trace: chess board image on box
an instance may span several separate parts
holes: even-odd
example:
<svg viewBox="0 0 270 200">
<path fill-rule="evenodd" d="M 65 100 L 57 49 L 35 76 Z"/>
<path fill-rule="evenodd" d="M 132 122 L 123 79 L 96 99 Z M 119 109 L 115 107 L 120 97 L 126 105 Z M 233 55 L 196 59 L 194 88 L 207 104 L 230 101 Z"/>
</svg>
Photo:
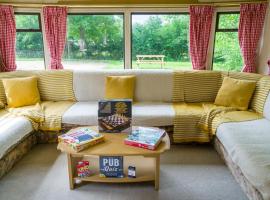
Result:
<svg viewBox="0 0 270 200">
<path fill-rule="evenodd" d="M 119 133 L 123 132 L 126 133 L 130 133 L 131 131 L 132 109 L 132 100 L 123 99 L 118 99 L 114 100 L 100 100 L 99 102 L 98 115 L 98 119 L 99 131 L 102 132 L 115 133 Z"/>
</svg>

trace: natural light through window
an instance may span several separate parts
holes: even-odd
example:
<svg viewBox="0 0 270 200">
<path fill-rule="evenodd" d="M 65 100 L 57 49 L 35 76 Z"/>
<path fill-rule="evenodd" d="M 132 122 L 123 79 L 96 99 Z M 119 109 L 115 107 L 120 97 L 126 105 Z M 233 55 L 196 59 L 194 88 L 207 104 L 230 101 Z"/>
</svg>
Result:
<svg viewBox="0 0 270 200">
<path fill-rule="evenodd" d="M 218 13 L 217 16 L 217 23 L 215 39 L 214 53 L 213 64 L 213 68 L 214 70 L 237 71 L 241 71 L 243 64 L 240 48 L 238 40 L 238 31 L 239 17 L 239 13 Z"/>
<path fill-rule="evenodd" d="M 69 14 L 67 22 L 68 22 L 68 28 L 66 45 L 64 54 L 63 61 L 64 68 L 69 69 L 107 69 L 124 68 L 124 48 L 123 25 L 123 15 L 119 14 Z"/>
<path fill-rule="evenodd" d="M 133 13 L 132 16 L 132 68 L 151 69 L 161 68 L 182 69 L 191 69 L 191 64 L 189 56 L 189 51 L 188 49 L 189 41 L 188 37 L 189 33 L 189 14 L 151 14 Z"/>
<path fill-rule="evenodd" d="M 27 70 L 44 69 L 45 67 L 44 62 L 44 58 L 43 39 L 42 35 L 40 19 L 40 15 L 31 13 L 32 14 L 26 14 L 16 13 L 15 17 L 16 21 L 16 62 L 18 70 Z"/>
</svg>

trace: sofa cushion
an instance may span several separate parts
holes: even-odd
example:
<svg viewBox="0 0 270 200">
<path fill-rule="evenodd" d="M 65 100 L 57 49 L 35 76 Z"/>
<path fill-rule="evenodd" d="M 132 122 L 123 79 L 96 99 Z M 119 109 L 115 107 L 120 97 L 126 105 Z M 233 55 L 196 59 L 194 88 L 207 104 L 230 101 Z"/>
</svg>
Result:
<svg viewBox="0 0 270 200">
<path fill-rule="evenodd" d="M 69 70 L 42 70 L 38 71 L 35 71 L 35 72 L 39 78 L 38 81 L 38 86 L 40 94 L 41 100 L 44 101 L 75 101 L 75 96 L 73 90 L 73 72 Z"/>
<path fill-rule="evenodd" d="M 2 80 L 4 86 L 7 99 L 8 106 L 13 108 L 31 105 L 33 105 L 39 102 L 40 102 L 40 96 L 37 85 L 37 79 L 39 79 L 35 76 L 31 77 L 19 78 L 4 79 Z"/>
<path fill-rule="evenodd" d="M 266 119 L 270 120 L 270 91 L 265 102 L 264 107 L 263 115 Z"/>
<path fill-rule="evenodd" d="M 221 77 L 221 73 L 217 71 L 185 71 L 184 78 L 184 101 L 188 103 L 205 102 L 214 102 L 215 99 L 222 82 Z"/>
<path fill-rule="evenodd" d="M 253 97 L 251 101 L 251 109 L 252 109 L 257 112 L 262 114 L 263 112 L 266 99 L 270 90 L 270 76 L 264 76 L 257 82 L 255 91 Z"/>
<path fill-rule="evenodd" d="M 5 105 L 6 103 L 6 96 L 4 88 L 2 81 L 2 79 L 14 78 L 31 76 L 33 75 L 33 72 L 29 71 L 21 71 L 17 70 L 19 71 L 7 72 L 1 72 L 0 75 L 0 101 L 4 103 Z"/>
<path fill-rule="evenodd" d="M 270 199 L 270 167 L 270 145 L 270 121 L 266 119 L 257 120 L 243 122 L 233 123 L 225 123 L 219 126 L 217 130 L 217 136 L 220 141 L 230 156 L 233 162 L 240 168 L 244 175 L 249 181 L 249 182 L 259 190 L 265 199 Z"/>
<path fill-rule="evenodd" d="M 85 125 L 97 125 L 98 123 L 97 118 L 98 106 L 98 102 L 78 102 L 74 104 L 64 113 L 64 114 L 62 117 L 62 123 L 66 124 Z"/>
<path fill-rule="evenodd" d="M 198 124 L 204 112 L 204 110 L 202 104 L 204 103 L 176 103 L 178 104 L 174 104 L 175 112 L 176 110 L 176 115 L 174 119 L 174 126 L 173 141 L 178 143 L 185 142 L 209 142 L 210 138 L 208 133 L 206 133 L 199 128 Z"/>
<path fill-rule="evenodd" d="M 131 99 L 133 100 L 134 95 L 134 91 L 136 78 L 135 76 L 108 76 L 106 77 L 105 86 L 105 98 L 108 99 Z"/>
<path fill-rule="evenodd" d="M 135 103 L 132 108 L 132 115 L 133 117 L 132 124 L 136 126 L 168 126 L 173 125 L 173 122 L 175 114 L 173 107 L 171 103 L 148 102 L 147 102 L 142 102 L 138 103 Z"/>
<path fill-rule="evenodd" d="M 0 118 L 0 127 L 1 125 L 0 134 L 0 159 L 11 149 L 23 139 L 33 131 L 31 123 L 25 118 L 24 117 L 20 117 L 12 118 L 14 117 L 5 118 L 1 117 L 3 118 Z"/>
<path fill-rule="evenodd" d="M 133 125 L 148 126 L 162 126 L 173 125 L 174 112 L 172 104 L 168 103 L 148 102 L 143 102 L 139 103 L 135 103 L 132 108 L 132 121 Z M 66 124 L 87 125 L 96 125 L 98 124 L 97 120 L 98 104 L 97 102 L 77 102 L 70 108 L 65 112 L 62 118 L 62 123 Z"/>
<path fill-rule="evenodd" d="M 104 99 L 105 85 L 105 76 L 122 75 L 136 75 L 136 83 L 134 97 L 135 95 L 135 101 L 141 102 L 142 101 L 172 102 L 173 72 L 172 70 L 102 70 L 86 71 L 78 70 L 74 72 L 74 77 L 73 86 L 76 98 L 79 101 L 97 101 L 100 99 Z"/>
<path fill-rule="evenodd" d="M 219 90 L 215 100 L 215 105 L 231 107 L 239 108 L 237 109 L 242 110 L 247 110 L 249 105 L 250 100 L 253 94 L 254 90 L 256 86 L 256 82 L 254 81 L 242 80 L 232 79 L 234 78 L 225 77 L 223 80 L 221 88 Z"/>
</svg>

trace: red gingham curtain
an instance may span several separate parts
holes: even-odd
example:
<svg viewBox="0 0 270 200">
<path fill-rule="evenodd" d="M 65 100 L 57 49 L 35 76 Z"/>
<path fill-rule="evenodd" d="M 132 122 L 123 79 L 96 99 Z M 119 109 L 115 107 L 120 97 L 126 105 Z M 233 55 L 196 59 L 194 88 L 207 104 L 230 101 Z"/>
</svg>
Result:
<svg viewBox="0 0 270 200">
<path fill-rule="evenodd" d="M 0 5 L 0 57 L 1 55 L 0 63 L 1 71 L 3 72 L 14 71 L 16 70 L 15 53 L 16 31 L 16 27 L 14 14 L 13 7 L 11 6 L 6 6 Z"/>
<path fill-rule="evenodd" d="M 66 38 L 66 34 L 67 12 L 67 8 L 65 7 L 44 7 L 43 10 L 44 21 L 45 27 L 45 32 L 47 44 L 49 48 L 51 61 L 49 68 L 52 69 L 63 69 L 63 66 L 61 62 L 62 57 L 64 50 Z"/>
<path fill-rule="evenodd" d="M 207 54 L 210 35 L 211 30 L 212 20 L 214 10 L 212 6 L 190 6 L 190 54 L 193 67 L 193 69 L 200 70 L 205 70 L 206 68 L 206 60 Z"/>
<path fill-rule="evenodd" d="M 262 3 L 264 4 L 241 4 L 240 9 L 240 16 L 239 29 L 238 33 L 239 41 L 240 46 L 243 57 L 244 62 L 244 66 L 242 71 L 245 72 L 255 73 L 256 72 L 256 68 L 255 64 L 256 60 L 256 52 L 259 40 L 262 32 L 267 6 L 267 4 Z"/>
</svg>

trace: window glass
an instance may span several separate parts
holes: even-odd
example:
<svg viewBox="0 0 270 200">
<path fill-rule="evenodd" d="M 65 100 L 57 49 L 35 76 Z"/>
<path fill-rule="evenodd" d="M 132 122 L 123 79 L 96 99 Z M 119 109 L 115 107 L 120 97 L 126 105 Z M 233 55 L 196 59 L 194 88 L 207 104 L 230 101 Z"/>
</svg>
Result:
<svg viewBox="0 0 270 200">
<path fill-rule="evenodd" d="M 150 68 L 160 68 L 183 69 L 191 69 L 191 64 L 189 56 L 189 41 L 188 37 L 189 33 L 189 14 L 138 14 L 132 14 L 132 68 L 139 68 L 143 69 Z"/>
<path fill-rule="evenodd" d="M 19 29 L 35 29 L 39 30 L 40 28 L 39 19 L 39 15 L 35 14 L 36 15 L 28 15 L 20 14 L 16 14 L 15 16 L 16 24 L 16 28 Z"/>
<path fill-rule="evenodd" d="M 238 29 L 239 17 L 239 13 L 228 14 L 218 13 L 217 18 L 217 24 L 215 36 L 215 41 L 213 61 L 213 70 L 234 71 L 241 71 L 243 64 L 240 48 L 238 38 Z"/>
<path fill-rule="evenodd" d="M 44 55 L 43 40 L 40 22 L 39 14 L 15 14 L 17 34 L 16 32 L 16 59 L 17 69 L 22 70 L 32 70 L 43 69 L 45 68 L 44 61 Z"/>
<path fill-rule="evenodd" d="M 124 68 L 124 58 L 123 15 L 119 14 L 73 14 L 68 16 L 68 28 L 66 45 L 64 54 L 63 61 L 64 68 L 81 69 L 107 69 Z"/>
<path fill-rule="evenodd" d="M 239 19 L 240 15 L 238 14 L 220 14 L 219 16 L 219 20 L 218 29 L 238 29 L 239 21 Z"/>
</svg>

